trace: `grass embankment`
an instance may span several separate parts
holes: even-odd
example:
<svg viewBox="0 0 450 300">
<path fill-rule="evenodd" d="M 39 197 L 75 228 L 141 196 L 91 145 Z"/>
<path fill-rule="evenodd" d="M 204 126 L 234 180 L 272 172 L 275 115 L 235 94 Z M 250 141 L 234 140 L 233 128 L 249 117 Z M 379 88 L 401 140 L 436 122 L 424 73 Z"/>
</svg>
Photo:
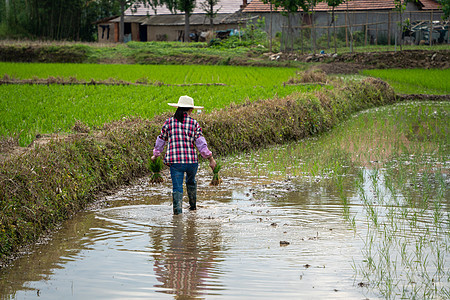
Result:
<svg viewBox="0 0 450 300">
<path fill-rule="evenodd" d="M 311 55 L 312 49 L 302 54 L 300 50 L 281 55 L 279 59 L 271 59 L 267 40 L 242 41 L 229 39 L 216 44 L 200 43 L 158 42 L 129 42 L 125 44 L 113 44 L 58 42 L 6 41 L 0 41 L 0 61 L 9 62 L 75 63 L 109 64 L 113 63 L 122 64 L 176 64 L 239 65 L 251 66 L 298 67 L 305 66 L 304 58 Z M 450 45 L 420 46 L 404 46 L 400 52 L 398 47 L 388 46 L 353 47 L 353 51 L 345 47 L 337 49 L 338 56 L 336 60 L 373 65 L 378 65 L 388 69 L 401 63 L 399 67 L 407 68 L 414 67 L 413 63 L 432 62 L 431 66 L 441 60 L 440 56 L 445 56 L 444 61 L 448 59 Z M 406 61 L 402 61 L 402 53 L 409 53 L 410 58 Z M 275 43 L 272 52 L 279 53 L 279 43 Z M 438 58 L 434 58 L 433 53 L 438 53 Z M 384 57 L 383 52 L 391 53 Z M 326 53 L 334 53 L 331 49 Z"/>
<path fill-rule="evenodd" d="M 272 61 L 262 54 L 268 52 L 268 48 L 253 46 L 241 46 L 229 48 L 217 46 L 210 46 L 206 43 L 153 42 L 130 42 L 125 44 L 65 43 L 2 42 L 0 46 L 0 60 L 6 62 L 33 62 L 56 63 L 108 63 L 131 64 L 190 64 L 268 66 L 298 66 L 302 63 L 294 61 L 282 62 Z"/>
<path fill-rule="evenodd" d="M 96 193 L 128 182 L 134 177 L 148 173 L 147 165 L 154 142 L 163 121 L 169 114 L 166 114 L 149 120 L 137 118 L 123 120 L 105 125 L 103 130 L 77 134 L 64 138 L 53 140 L 47 144 L 33 148 L 19 156 L 3 161 L 0 166 L 0 201 L 2 209 L 0 228 L 0 253 L 2 260 L 19 249 L 21 245 L 35 241 L 43 232 L 53 228 L 57 224 L 80 210 L 93 200 Z M 367 79 L 362 82 L 345 85 L 312 93 L 299 93 L 284 97 L 240 105 L 233 105 L 228 108 L 197 116 L 211 149 L 217 155 L 225 155 L 239 151 L 245 151 L 269 145 L 288 142 L 324 132 L 357 111 L 395 102 L 395 95 L 392 89 L 379 80 Z M 88 131 L 87 127 L 78 125 L 84 131 Z"/>
</svg>

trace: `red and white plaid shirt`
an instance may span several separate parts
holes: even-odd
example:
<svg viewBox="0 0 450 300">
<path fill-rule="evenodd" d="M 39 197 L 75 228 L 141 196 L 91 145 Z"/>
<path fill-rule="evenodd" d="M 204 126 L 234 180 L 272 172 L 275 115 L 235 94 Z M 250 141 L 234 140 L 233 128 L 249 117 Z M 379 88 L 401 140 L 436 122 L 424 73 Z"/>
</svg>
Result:
<svg viewBox="0 0 450 300">
<path fill-rule="evenodd" d="M 197 163 L 198 159 L 197 152 L 195 148 L 195 141 L 202 136 L 202 130 L 197 121 L 190 117 L 185 112 L 184 117 L 184 122 L 180 123 L 176 118 L 172 117 L 166 120 L 162 128 L 159 138 L 165 141 L 168 145 L 166 154 L 164 160 L 164 164 L 181 163 Z"/>
</svg>

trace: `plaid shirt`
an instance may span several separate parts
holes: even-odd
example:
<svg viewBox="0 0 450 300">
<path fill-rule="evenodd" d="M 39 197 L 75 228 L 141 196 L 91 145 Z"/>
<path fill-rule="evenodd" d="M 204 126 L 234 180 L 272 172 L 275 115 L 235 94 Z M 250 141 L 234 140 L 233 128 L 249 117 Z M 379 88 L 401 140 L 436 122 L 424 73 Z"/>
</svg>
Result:
<svg viewBox="0 0 450 300">
<path fill-rule="evenodd" d="M 167 119 L 162 128 L 159 138 L 168 143 L 167 151 L 164 160 L 164 164 L 179 163 L 197 163 L 198 159 L 197 152 L 195 148 L 195 141 L 202 136 L 202 130 L 197 121 L 190 117 L 185 112 L 184 117 L 184 122 L 181 123 L 173 117 Z"/>
</svg>

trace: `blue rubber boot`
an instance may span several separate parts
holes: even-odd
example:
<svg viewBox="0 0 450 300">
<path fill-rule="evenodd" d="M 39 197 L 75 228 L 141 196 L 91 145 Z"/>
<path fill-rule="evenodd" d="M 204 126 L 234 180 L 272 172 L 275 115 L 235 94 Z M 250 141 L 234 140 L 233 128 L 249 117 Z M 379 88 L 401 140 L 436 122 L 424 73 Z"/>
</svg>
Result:
<svg viewBox="0 0 450 300">
<path fill-rule="evenodd" d="M 183 193 L 178 192 L 174 192 L 172 193 L 173 199 L 173 211 L 174 215 L 177 215 L 182 213 L 182 203 Z"/>
</svg>

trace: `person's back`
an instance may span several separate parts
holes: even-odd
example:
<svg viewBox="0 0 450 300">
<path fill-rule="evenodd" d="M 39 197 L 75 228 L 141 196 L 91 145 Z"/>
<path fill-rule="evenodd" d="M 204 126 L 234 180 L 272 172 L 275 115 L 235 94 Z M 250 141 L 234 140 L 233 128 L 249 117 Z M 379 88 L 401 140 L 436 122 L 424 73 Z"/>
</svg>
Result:
<svg viewBox="0 0 450 300">
<path fill-rule="evenodd" d="M 193 98 L 186 96 L 180 96 L 178 103 L 169 103 L 170 106 L 178 107 L 173 117 L 167 119 L 162 127 L 161 133 L 157 138 L 153 152 L 152 160 L 161 155 L 166 143 L 168 144 L 167 150 L 164 161 L 170 168 L 173 190 L 172 196 L 173 200 L 173 210 L 174 214 L 180 214 L 182 210 L 183 184 L 184 175 L 186 172 L 186 184 L 190 207 L 191 211 L 196 209 L 197 183 L 195 178 L 198 168 L 198 157 L 195 145 L 203 158 L 209 159 L 211 169 L 214 170 L 216 163 L 208 147 L 201 128 L 196 120 L 190 117 L 193 109 L 199 109 L 204 107 L 194 106 Z"/>
</svg>

